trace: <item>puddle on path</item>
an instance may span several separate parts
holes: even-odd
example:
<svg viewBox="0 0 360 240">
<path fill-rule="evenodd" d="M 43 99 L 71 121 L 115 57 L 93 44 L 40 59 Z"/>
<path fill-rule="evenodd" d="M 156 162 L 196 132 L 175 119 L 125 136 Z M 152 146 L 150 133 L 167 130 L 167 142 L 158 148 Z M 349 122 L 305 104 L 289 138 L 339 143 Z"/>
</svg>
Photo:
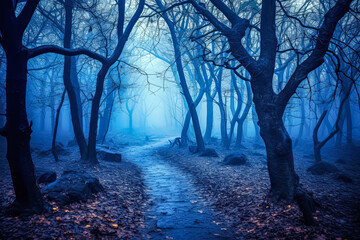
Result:
<svg viewBox="0 0 360 240">
<path fill-rule="evenodd" d="M 123 154 L 126 159 L 136 164 L 141 168 L 150 199 L 151 206 L 149 211 L 146 215 L 146 223 L 150 229 L 148 234 L 153 239 L 199 240 L 218 239 L 234 239 L 230 231 L 214 217 L 214 213 L 210 209 L 206 207 L 205 203 L 197 193 L 197 189 L 192 182 L 191 177 L 180 169 L 171 165 L 157 156 L 154 149 L 167 143 L 164 140 L 159 142 L 144 146 L 131 146 L 124 150 Z"/>
</svg>

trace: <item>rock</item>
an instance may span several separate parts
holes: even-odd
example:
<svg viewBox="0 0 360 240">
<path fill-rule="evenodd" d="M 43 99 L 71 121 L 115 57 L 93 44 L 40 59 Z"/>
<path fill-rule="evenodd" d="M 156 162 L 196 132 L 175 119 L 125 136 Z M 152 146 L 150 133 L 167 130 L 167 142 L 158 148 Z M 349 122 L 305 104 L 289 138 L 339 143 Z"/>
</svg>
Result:
<svg viewBox="0 0 360 240">
<path fill-rule="evenodd" d="M 36 174 L 37 182 L 38 184 L 43 183 L 47 184 L 55 181 L 57 177 L 56 172 L 46 169 L 36 169 Z"/>
<path fill-rule="evenodd" d="M 346 161 L 342 159 L 338 159 L 334 162 L 341 164 L 346 164 Z"/>
<path fill-rule="evenodd" d="M 224 159 L 223 163 L 226 165 L 242 165 L 246 164 L 247 160 L 247 158 L 244 154 L 234 153 L 233 154 L 227 155 Z"/>
<path fill-rule="evenodd" d="M 85 201 L 90 198 L 92 194 L 100 192 L 104 189 L 97 178 L 93 177 L 88 174 L 84 172 L 78 172 L 73 170 L 71 171 L 65 171 L 61 177 L 55 181 L 45 186 L 41 191 L 46 194 L 48 199 L 56 202 L 60 205 L 64 205 L 69 204 L 74 202 Z"/>
<path fill-rule="evenodd" d="M 219 157 L 217 153 L 214 149 L 210 148 L 206 148 L 204 152 L 203 152 L 198 156 L 205 157 Z"/>
<path fill-rule="evenodd" d="M 122 155 L 119 153 L 106 149 L 107 150 L 104 149 L 100 150 L 99 149 L 98 153 L 102 159 L 102 160 L 110 162 L 121 162 L 122 158 Z"/>
<path fill-rule="evenodd" d="M 337 167 L 329 163 L 321 161 L 321 162 L 316 163 L 307 169 L 307 171 L 315 175 L 321 175 L 329 173 L 334 173 L 339 171 Z"/>
<path fill-rule="evenodd" d="M 197 153 L 198 151 L 197 146 L 195 145 L 193 146 L 189 146 L 189 151 L 192 153 Z"/>
<path fill-rule="evenodd" d="M 340 173 L 336 178 L 337 180 L 342 181 L 346 183 L 353 183 L 353 179 L 348 175 L 344 173 Z"/>
</svg>

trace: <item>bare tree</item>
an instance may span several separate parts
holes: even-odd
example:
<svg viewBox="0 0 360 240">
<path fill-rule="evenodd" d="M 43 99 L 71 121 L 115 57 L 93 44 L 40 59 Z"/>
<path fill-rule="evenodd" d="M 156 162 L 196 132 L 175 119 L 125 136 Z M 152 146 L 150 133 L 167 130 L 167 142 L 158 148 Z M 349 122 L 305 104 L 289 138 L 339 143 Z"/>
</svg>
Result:
<svg viewBox="0 0 360 240">
<path fill-rule="evenodd" d="M 223 2 L 219 0 L 210 0 L 217 10 L 221 12 L 226 18 L 224 22 L 209 11 L 205 5 L 194 0 L 189 0 L 196 10 L 206 18 L 218 32 L 228 39 L 229 51 L 233 56 L 249 73 L 251 77 L 251 85 L 254 96 L 253 99 L 256 111 L 259 118 L 260 133 L 265 143 L 266 147 L 269 173 L 271 185 L 270 195 L 275 199 L 279 199 L 284 198 L 291 201 L 297 197 L 300 207 L 304 214 L 307 223 L 310 224 L 313 222 L 311 215 L 311 201 L 306 200 L 310 198 L 304 194 L 299 185 L 299 178 L 294 169 L 292 146 L 292 141 L 284 125 L 282 117 L 288 102 L 297 89 L 299 85 L 307 76 L 312 71 L 322 64 L 336 26 L 339 21 L 349 10 L 352 0 L 340 0 L 331 8 L 327 12 L 324 16 L 323 22 L 320 28 L 312 28 L 318 32 L 315 46 L 304 61 L 298 64 L 298 65 L 282 90 L 277 95 L 273 89 L 273 79 L 276 63 L 276 57 L 278 46 L 275 21 L 276 17 L 276 0 L 266 0 L 262 1 L 260 20 L 260 27 L 253 26 L 249 20 L 241 17 Z M 260 55 L 255 59 L 243 45 L 241 39 L 245 36 L 248 29 L 259 31 L 260 39 Z"/>
</svg>

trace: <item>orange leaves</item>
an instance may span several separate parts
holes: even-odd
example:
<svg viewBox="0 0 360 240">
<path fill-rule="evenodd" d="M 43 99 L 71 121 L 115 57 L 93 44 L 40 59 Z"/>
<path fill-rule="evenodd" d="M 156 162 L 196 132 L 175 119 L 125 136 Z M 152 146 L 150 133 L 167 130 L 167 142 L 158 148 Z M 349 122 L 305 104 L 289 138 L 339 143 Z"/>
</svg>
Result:
<svg viewBox="0 0 360 240">
<path fill-rule="evenodd" d="M 85 228 L 90 228 L 92 226 L 90 225 L 85 225 Z"/>
<path fill-rule="evenodd" d="M 118 228 L 118 224 L 111 224 L 114 228 Z"/>
</svg>

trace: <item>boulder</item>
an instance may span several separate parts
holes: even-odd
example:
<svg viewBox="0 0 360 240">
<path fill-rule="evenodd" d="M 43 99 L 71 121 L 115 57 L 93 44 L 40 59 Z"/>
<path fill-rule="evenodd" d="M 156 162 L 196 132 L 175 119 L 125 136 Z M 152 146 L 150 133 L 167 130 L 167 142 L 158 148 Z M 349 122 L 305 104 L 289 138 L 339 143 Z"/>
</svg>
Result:
<svg viewBox="0 0 360 240">
<path fill-rule="evenodd" d="M 205 151 L 204 151 L 198 156 L 205 157 L 219 157 L 217 153 L 214 149 L 210 148 L 206 148 Z"/>
<path fill-rule="evenodd" d="M 348 175 L 344 173 L 340 173 L 336 178 L 337 180 L 342 181 L 346 183 L 353 183 L 353 179 Z"/>
<path fill-rule="evenodd" d="M 122 158 L 122 155 L 119 153 L 106 149 L 102 149 L 97 151 L 102 160 L 110 162 L 121 162 Z"/>
<path fill-rule="evenodd" d="M 244 154 L 236 153 L 232 153 L 234 154 L 227 155 L 224 159 L 223 163 L 226 165 L 242 165 L 246 164 L 247 160 L 247 158 Z"/>
<path fill-rule="evenodd" d="M 39 168 L 41 169 L 36 169 L 36 176 L 37 182 L 38 184 L 43 183 L 47 184 L 55 181 L 57 177 L 56 173 L 57 172 L 46 169 L 43 169 Z"/>
<path fill-rule="evenodd" d="M 100 192 L 104 189 L 97 178 L 93 177 L 88 174 L 84 172 L 72 171 L 65 171 L 61 177 L 55 181 L 45 186 L 41 191 L 48 196 L 46 197 L 51 201 L 55 201 L 60 205 L 64 205 L 69 204 L 74 202 L 85 201 L 90 198 L 92 194 Z"/>
<path fill-rule="evenodd" d="M 337 167 L 331 164 L 326 162 L 321 161 L 317 163 L 316 163 L 307 169 L 307 171 L 315 175 L 321 175 L 330 173 L 334 173 L 339 171 Z"/>
</svg>

